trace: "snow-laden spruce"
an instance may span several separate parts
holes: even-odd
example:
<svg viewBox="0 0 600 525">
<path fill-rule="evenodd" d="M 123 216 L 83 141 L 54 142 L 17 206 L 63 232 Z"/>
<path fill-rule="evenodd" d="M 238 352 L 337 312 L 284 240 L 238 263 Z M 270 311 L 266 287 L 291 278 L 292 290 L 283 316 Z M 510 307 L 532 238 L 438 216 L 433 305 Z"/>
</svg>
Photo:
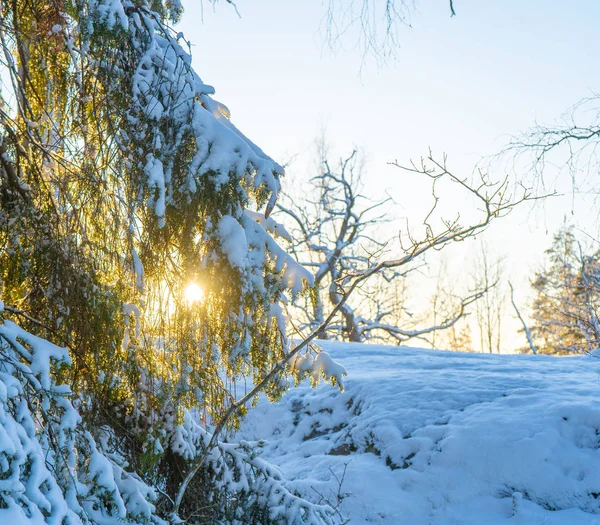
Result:
<svg viewBox="0 0 600 525">
<path fill-rule="evenodd" d="M 91 1 L 90 11 L 98 26 L 91 32 L 90 36 L 106 27 L 113 31 L 127 31 L 139 56 L 131 81 L 131 104 L 118 130 L 117 141 L 123 150 L 136 146 L 132 153 L 144 175 L 140 181 L 149 191 L 148 201 L 159 219 L 159 226 L 165 227 L 167 205 L 177 207 L 182 201 L 191 200 L 196 193 L 210 190 L 217 193 L 229 186 L 237 194 L 237 201 L 232 202 L 228 213 L 212 223 L 206 233 L 218 240 L 220 249 L 233 267 L 242 268 L 249 274 L 251 283 L 261 287 L 261 272 L 269 258 L 274 258 L 278 272 L 285 267 L 284 284 L 295 293 L 301 290 L 305 282 L 312 282 L 312 274 L 299 265 L 275 243 L 268 231 L 277 227 L 274 222 L 265 222 L 277 199 L 283 168 L 240 132 L 230 120 L 230 113 L 227 107 L 213 99 L 214 89 L 202 81 L 191 65 L 191 56 L 183 47 L 186 43 L 182 35 L 171 33 L 156 13 L 125 0 Z M 192 139 L 195 151 L 182 175 L 174 176 L 175 164 L 181 161 L 181 152 Z M 108 91 L 123 91 L 121 76 L 115 75 L 112 84 L 107 77 Z M 268 201 L 264 215 L 246 209 L 252 198 L 256 205 Z M 100 62 L 100 72 L 108 76 L 114 72 L 115 64 Z M 134 267 L 139 268 L 139 258 L 134 255 Z"/>
<path fill-rule="evenodd" d="M 56 384 L 55 375 L 62 365 L 70 365 L 68 352 L 6 320 L 0 326 L 0 520 L 4 523 L 66 523 L 70 524 L 167 523 L 156 515 L 154 504 L 157 492 L 128 470 L 126 462 L 114 448 L 115 434 L 108 428 L 94 429 L 96 440 L 73 406 L 69 386 Z M 258 456 L 265 443 L 242 441 L 238 443 L 220 443 L 211 452 L 208 461 L 220 491 L 244 499 L 230 518 L 233 522 L 246 523 L 248 509 L 269 509 L 267 515 L 275 522 L 320 524 L 332 523 L 329 506 L 312 504 L 287 490 L 281 471 Z M 192 460 L 203 452 L 211 437 L 204 428 L 195 421 L 191 413 L 187 413 L 182 424 L 174 429 L 171 447 L 187 460 Z"/>
</svg>

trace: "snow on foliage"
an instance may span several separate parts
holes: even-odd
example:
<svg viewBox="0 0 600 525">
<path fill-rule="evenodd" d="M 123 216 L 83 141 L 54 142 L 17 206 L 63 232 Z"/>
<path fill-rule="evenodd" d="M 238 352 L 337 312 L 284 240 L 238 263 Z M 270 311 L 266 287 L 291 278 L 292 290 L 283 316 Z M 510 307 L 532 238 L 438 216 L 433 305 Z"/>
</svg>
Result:
<svg viewBox="0 0 600 525">
<path fill-rule="evenodd" d="M 265 218 L 264 215 L 250 210 L 245 210 L 245 214 L 252 219 L 259 223 L 264 229 L 266 231 L 275 235 L 275 237 L 280 237 L 290 242 L 292 241 L 292 237 L 283 224 L 277 222 L 271 217 Z"/>
<path fill-rule="evenodd" d="M 226 255 L 232 267 L 245 267 L 245 261 L 248 250 L 248 243 L 245 231 L 241 225 L 230 215 L 225 215 L 220 220 L 218 226 L 218 234 L 221 241 L 221 248 Z"/>
<path fill-rule="evenodd" d="M 22 173 L 27 181 L 45 180 L 48 184 L 23 186 L 17 176 L 4 187 L 0 234 L 10 247 L 2 253 L 0 282 L 11 314 L 27 320 L 27 329 L 75 349 L 71 368 L 65 351 L 7 321 L 1 325 L 0 425 L 5 449 L 0 455 L 0 511 L 8 521 L 18 514 L 37 522 L 73 523 L 160 522 L 158 518 L 216 513 L 218 522 L 244 522 L 248 511 L 282 522 L 331 523 L 331 508 L 304 500 L 288 489 L 279 471 L 258 457 L 259 443 L 220 443 L 217 438 L 236 425 L 244 410 L 235 402 L 241 382 L 259 385 L 275 400 L 287 386 L 285 354 L 290 358 L 283 306 L 313 279 L 274 239 L 290 235 L 270 218 L 284 170 L 231 124 L 227 107 L 211 98 L 214 91 L 195 74 L 184 38 L 170 27 L 182 10 L 178 0 L 87 0 L 49 4 L 41 1 L 4 5 L 1 15 L 12 22 L 0 28 L 6 67 L 21 98 L 14 120 L 4 116 L 3 168 L 5 173 Z M 342 370 L 322 355 L 313 363 L 329 377 L 337 377 Z M 202 283 L 205 301 L 185 301 L 185 285 Z M 153 490 L 126 469 L 125 459 L 160 494 L 155 501 Z M 201 414 L 204 427 L 183 416 L 191 408 Z M 22 38 L 20 31 L 31 26 L 31 38 Z"/>
<path fill-rule="evenodd" d="M 0 325 L 0 523 L 66 523 L 70 524 L 163 523 L 155 514 L 152 502 L 155 497 L 154 491 L 134 475 L 125 470 L 126 465 L 118 454 L 108 448 L 104 449 L 85 428 L 79 415 L 69 399 L 71 393 L 67 386 L 56 384 L 53 378 L 53 369 L 70 361 L 67 351 L 27 332 L 11 321 L 5 320 Z"/>
<path fill-rule="evenodd" d="M 146 189 L 150 192 L 149 203 L 153 208 L 161 227 L 165 227 L 167 206 L 176 206 L 199 191 L 221 191 L 230 184 L 241 197 L 241 202 L 215 221 L 216 228 L 205 231 L 206 237 L 216 239 L 231 266 L 252 276 L 250 280 L 258 293 L 265 293 L 261 274 L 267 261 L 274 260 L 277 271 L 284 271 L 280 284 L 296 295 L 307 283 L 312 284 L 312 275 L 298 264 L 279 247 L 271 235 L 291 239 L 285 228 L 268 217 L 275 204 L 280 188 L 280 177 L 285 171 L 231 123 L 229 109 L 211 97 L 215 89 L 202 81 L 191 65 L 191 55 L 182 47 L 183 37 L 170 32 L 153 12 L 136 6 L 128 0 L 97 0 L 95 11 L 100 27 L 104 24 L 111 28 L 118 23 L 136 44 L 141 55 L 131 81 L 132 104 L 121 132 L 121 141 L 124 145 L 133 141 L 145 155 L 142 161 Z M 186 181 L 173 178 L 179 153 L 186 149 L 189 137 L 193 137 L 196 151 L 188 167 Z M 258 205 L 267 200 L 264 214 L 247 209 L 252 202 Z"/>
<path fill-rule="evenodd" d="M 307 383 L 289 391 L 276 406 L 261 400 L 245 421 L 237 438 L 256 439 L 257 435 L 269 441 L 263 448 L 263 457 L 278 464 L 288 480 L 288 487 L 302 495 L 320 494 L 325 502 L 340 503 L 338 510 L 353 523 L 432 525 L 480 525 L 539 524 L 554 525 L 592 525 L 600 522 L 600 406 L 598 399 L 598 360 L 590 357 L 565 357 L 467 354 L 371 345 L 322 342 L 324 348 L 333 356 L 342 359 L 349 372 L 345 392 L 338 392 L 324 385 L 313 390 Z"/>
<path fill-rule="evenodd" d="M 67 351 L 27 332 L 11 321 L 5 320 L 0 327 L 0 521 L 10 523 L 96 523 L 100 524 L 133 523 L 167 523 L 157 517 L 152 503 L 156 496 L 154 490 L 125 469 L 126 463 L 111 446 L 113 434 L 109 428 L 96 429 L 96 439 L 86 428 L 70 400 L 71 392 L 66 385 L 57 385 L 53 377 L 58 367 L 71 363 Z M 213 482 L 223 497 L 235 499 L 238 514 L 235 519 L 243 523 L 248 508 L 266 509 L 271 520 L 284 523 L 333 524 L 332 510 L 327 504 L 316 504 L 299 496 L 288 487 L 280 470 L 259 456 L 267 443 L 243 441 L 233 443 L 218 442 L 206 458 L 206 465 L 214 475 Z M 169 447 L 190 462 L 205 454 L 212 435 L 197 421 L 192 413 L 186 411 L 183 424 L 172 426 Z"/>
<path fill-rule="evenodd" d="M 150 187 L 160 188 L 154 205 L 158 216 L 164 215 L 163 198 L 163 187 L 168 201 L 175 192 L 183 189 L 171 187 L 169 174 L 172 168 L 172 155 L 179 146 L 187 130 L 192 132 L 198 149 L 190 166 L 187 191 L 197 191 L 196 178 L 198 174 L 212 177 L 218 188 L 227 182 L 231 173 L 235 173 L 240 180 L 247 178 L 249 173 L 255 188 L 265 185 L 275 199 L 280 188 L 279 176 L 283 174 L 283 168 L 271 159 L 236 128 L 229 120 L 229 110 L 222 104 L 211 98 L 214 88 L 205 84 L 191 66 L 191 57 L 179 43 L 178 36 L 166 31 L 151 11 L 136 8 L 135 4 L 127 0 L 100 0 L 96 8 L 100 22 L 118 20 L 123 30 L 132 32 L 133 36 L 150 34 L 150 38 L 139 38 L 139 45 L 145 47 L 132 79 L 133 106 L 129 120 L 136 123 L 142 118 L 155 123 L 150 129 L 155 151 L 148 155 L 145 169 Z M 169 119 L 178 131 L 175 137 L 166 136 L 159 125 L 160 119 Z M 134 11 L 129 18 L 122 14 L 128 10 Z M 138 133 L 143 134 L 150 130 L 142 128 Z"/>
<path fill-rule="evenodd" d="M 314 281 L 313 275 L 282 248 L 277 243 L 261 223 L 256 221 L 251 214 L 245 213 L 241 218 L 241 222 L 252 250 L 247 255 L 254 273 L 254 282 L 259 286 L 260 272 L 269 257 L 275 262 L 275 272 L 282 272 L 282 280 L 285 287 L 291 290 L 293 297 L 304 288 L 305 284 L 312 285 Z M 267 222 L 266 227 L 274 226 L 274 220 L 272 225 Z"/>
<path fill-rule="evenodd" d="M 214 480 L 220 493 L 232 495 L 238 502 L 238 509 L 236 517 L 242 523 L 252 522 L 247 515 L 239 514 L 243 509 L 260 508 L 268 508 L 269 518 L 277 523 L 320 525 L 333 525 L 332 510 L 328 505 L 311 503 L 308 499 L 301 498 L 288 488 L 280 470 L 260 457 L 262 449 L 267 443 L 261 440 L 253 442 L 243 440 L 235 443 L 220 442 L 212 450 L 206 460 L 206 464 L 214 474 Z M 204 427 L 197 423 L 191 413 L 187 411 L 183 424 L 177 428 L 171 444 L 173 450 L 188 460 L 193 462 L 206 448 L 212 437 Z"/>
<path fill-rule="evenodd" d="M 344 389 L 343 377 L 347 375 L 347 371 L 342 365 L 331 358 L 330 354 L 320 349 L 315 355 L 310 351 L 296 356 L 292 359 L 291 366 L 301 376 L 306 373 L 311 377 L 313 385 L 317 385 L 322 377 L 326 380 L 338 385 L 340 389 Z"/>
</svg>

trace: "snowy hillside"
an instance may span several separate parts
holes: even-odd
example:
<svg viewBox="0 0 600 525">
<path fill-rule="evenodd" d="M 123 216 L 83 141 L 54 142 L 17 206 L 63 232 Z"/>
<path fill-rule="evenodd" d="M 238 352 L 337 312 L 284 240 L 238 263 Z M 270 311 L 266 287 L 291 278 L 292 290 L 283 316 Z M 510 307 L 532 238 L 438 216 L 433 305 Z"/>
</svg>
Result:
<svg viewBox="0 0 600 525">
<path fill-rule="evenodd" d="M 339 508 L 352 524 L 373 523 L 420 525 L 459 524 L 463 525 L 538 524 L 584 525 L 600 524 L 600 360 L 582 357 L 565 358 L 463 354 L 357 344 L 327 343 L 322 346 L 348 369 L 345 392 L 341 393 L 326 384 L 314 390 L 305 384 L 288 392 L 279 405 L 270 405 L 263 399 L 251 412 L 240 433 L 249 439 L 268 439 L 264 457 L 278 464 L 295 489 L 318 500 L 320 494 L 336 505 L 339 482 L 347 463 L 340 494 L 348 493 Z"/>
</svg>

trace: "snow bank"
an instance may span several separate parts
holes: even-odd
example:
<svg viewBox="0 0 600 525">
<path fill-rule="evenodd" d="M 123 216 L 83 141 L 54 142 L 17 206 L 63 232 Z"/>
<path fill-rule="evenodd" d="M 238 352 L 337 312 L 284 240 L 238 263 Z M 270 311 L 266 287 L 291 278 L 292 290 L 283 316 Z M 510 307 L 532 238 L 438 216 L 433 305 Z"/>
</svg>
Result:
<svg viewBox="0 0 600 525">
<path fill-rule="evenodd" d="M 263 399 L 249 415 L 240 433 L 247 439 L 267 438 L 263 457 L 278 465 L 296 490 L 306 495 L 319 493 L 333 505 L 342 500 L 339 510 L 354 523 L 495 525 L 506 524 L 587 525 L 600 524 L 600 402 L 598 398 L 600 361 L 585 357 L 559 358 L 540 356 L 497 356 L 440 352 L 394 347 L 326 342 L 323 348 L 348 369 L 344 393 L 325 385 L 313 390 L 306 383 L 288 392 L 279 405 L 270 405 Z M 336 477 L 340 479 L 346 469 L 341 489 Z"/>
</svg>

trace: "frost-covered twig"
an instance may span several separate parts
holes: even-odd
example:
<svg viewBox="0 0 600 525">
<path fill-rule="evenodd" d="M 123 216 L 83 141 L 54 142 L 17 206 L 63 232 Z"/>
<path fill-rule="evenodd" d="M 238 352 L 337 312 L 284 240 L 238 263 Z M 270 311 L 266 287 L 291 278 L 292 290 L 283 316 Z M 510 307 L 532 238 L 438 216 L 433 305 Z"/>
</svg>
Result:
<svg viewBox="0 0 600 525">
<path fill-rule="evenodd" d="M 340 476 L 335 473 L 332 468 L 328 469 L 331 474 L 336 481 L 337 485 L 337 491 L 333 495 L 336 501 L 334 502 L 328 497 L 313 487 L 310 488 L 320 497 L 319 503 L 322 500 L 334 510 L 340 521 L 340 525 L 345 525 L 352 520 L 343 515 L 340 509 L 341 505 L 346 498 L 352 494 L 352 493 L 342 491 L 343 486 L 348 466 L 350 461 L 344 463 L 342 472 Z"/>
<path fill-rule="evenodd" d="M 289 490 L 281 473 L 277 468 L 260 457 L 260 452 L 265 443 L 242 441 L 235 443 L 226 443 L 215 439 L 201 426 L 194 421 L 189 411 L 185 416 L 184 424 L 179 428 L 173 442 L 174 449 L 186 459 L 199 462 L 198 464 L 210 469 L 214 474 L 214 482 L 218 490 L 238 499 L 248 499 L 243 505 L 238 501 L 238 508 L 252 508 L 254 504 L 269 509 L 270 519 L 290 523 L 300 520 L 304 523 L 318 525 L 333 525 L 332 517 L 334 510 L 330 506 L 319 503 L 312 503 Z M 173 507 L 172 522 L 180 522 L 179 512 L 183 493 L 180 491 Z M 249 520 L 251 516 L 240 516 L 240 518 Z M 182 485 L 184 493 L 187 484 Z"/>
</svg>

